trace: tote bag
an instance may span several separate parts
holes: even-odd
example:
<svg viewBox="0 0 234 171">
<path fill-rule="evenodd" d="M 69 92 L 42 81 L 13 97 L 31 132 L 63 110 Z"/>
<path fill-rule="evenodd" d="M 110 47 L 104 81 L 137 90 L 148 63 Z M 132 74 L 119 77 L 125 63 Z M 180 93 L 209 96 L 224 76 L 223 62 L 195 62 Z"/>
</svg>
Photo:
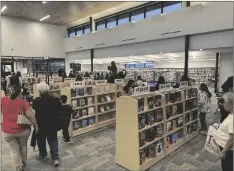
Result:
<svg viewBox="0 0 234 171">
<path fill-rule="evenodd" d="M 17 120 L 17 124 L 22 125 L 32 125 L 32 123 L 28 117 L 26 116 L 25 111 L 23 104 L 23 101 L 20 106 L 20 112 L 19 112 Z"/>
<path fill-rule="evenodd" d="M 215 155 L 219 156 L 220 152 L 219 146 L 218 145 L 215 140 L 215 138 L 214 138 L 217 131 L 217 129 L 213 126 L 209 126 L 208 132 L 205 144 L 205 149 L 211 153 Z"/>
</svg>

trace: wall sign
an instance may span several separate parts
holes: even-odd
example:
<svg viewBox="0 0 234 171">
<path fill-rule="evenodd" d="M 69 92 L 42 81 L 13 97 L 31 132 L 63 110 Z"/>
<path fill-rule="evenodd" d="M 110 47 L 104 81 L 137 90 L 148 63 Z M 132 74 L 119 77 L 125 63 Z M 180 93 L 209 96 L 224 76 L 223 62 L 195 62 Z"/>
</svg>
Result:
<svg viewBox="0 0 234 171">
<path fill-rule="evenodd" d="M 159 88 L 160 92 L 162 90 L 170 90 L 172 88 L 170 83 L 166 84 L 161 84 L 160 83 Z"/>
<path fill-rule="evenodd" d="M 148 93 L 150 89 L 149 88 L 148 86 L 144 86 L 142 87 L 135 87 L 134 90 L 134 95 L 141 94 Z"/>
</svg>

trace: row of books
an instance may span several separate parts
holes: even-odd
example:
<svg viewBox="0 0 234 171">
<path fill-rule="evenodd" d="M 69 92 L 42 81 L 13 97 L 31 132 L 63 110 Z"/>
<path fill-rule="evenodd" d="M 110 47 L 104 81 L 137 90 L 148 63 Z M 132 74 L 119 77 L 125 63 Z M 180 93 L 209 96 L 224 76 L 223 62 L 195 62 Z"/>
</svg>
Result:
<svg viewBox="0 0 234 171">
<path fill-rule="evenodd" d="M 109 102 L 112 101 L 112 97 L 111 99 L 110 95 L 107 95 L 103 96 L 99 96 L 98 100 L 98 104 L 99 103 Z"/>
<path fill-rule="evenodd" d="M 152 158 L 157 156 L 163 153 L 163 149 L 164 149 L 163 145 L 163 141 L 161 140 L 159 141 L 154 143 L 143 149 L 139 151 L 140 161 L 140 165 L 143 165 L 145 162 L 147 157 L 148 158 Z"/>
<path fill-rule="evenodd" d="M 179 104 L 175 104 L 171 106 L 167 106 L 166 109 L 166 119 L 168 119 L 177 115 L 178 114 L 182 114 L 183 112 L 183 103 L 177 103 Z"/>
<path fill-rule="evenodd" d="M 89 106 L 94 104 L 94 98 L 92 97 L 87 97 L 89 98 L 85 98 L 75 99 L 71 101 L 72 105 L 73 108 L 82 107 Z"/>
<path fill-rule="evenodd" d="M 192 99 L 194 100 L 187 100 L 185 103 L 185 111 L 189 111 L 194 109 L 197 108 L 197 99 Z"/>
<path fill-rule="evenodd" d="M 92 95 L 93 93 L 92 87 L 84 87 L 80 88 L 71 88 L 71 97 L 76 97 L 88 95 Z"/>
<path fill-rule="evenodd" d="M 114 105 L 101 105 L 103 106 L 99 106 L 98 111 L 98 113 L 101 113 L 113 110 L 115 109 Z"/>
<path fill-rule="evenodd" d="M 180 141 L 183 137 L 183 130 L 179 130 L 179 131 L 167 136 L 166 139 L 166 148 L 168 148 L 172 145 L 175 144 Z"/>
<path fill-rule="evenodd" d="M 82 128 L 84 128 L 88 126 L 96 124 L 95 123 L 95 118 L 93 117 L 91 118 L 85 119 L 83 120 L 73 121 L 73 131 L 78 130 Z"/>
<path fill-rule="evenodd" d="M 182 116 L 180 117 L 167 122 L 166 124 L 166 128 L 168 129 L 166 129 L 167 133 L 168 133 L 177 129 L 178 128 L 182 127 L 183 125 L 183 117 Z"/>
<path fill-rule="evenodd" d="M 81 110 L 75 110 L 73 113 L 72 117 L 73 119 L 77 119 L 91 115 L 93 115 L 95 112 L 94 113 L 95 109 L 94 107 L 88 107 L 90 108 L 86 108 Z"/>
<path fill-rule="evenodd" d="M 163 135 L 163 124 L 156 126 L 140 133 L 139 134 L 139 145 L 140 147 L 144 146 L 146 142 L 150 142 L 154 140 L 156 138 L 162 137 Z"/>
<path fill-rule="evenodd" d="M 185 136 L 190 135 L 188 134 L 192 134 L 192 133 L 197 131 L 198 126 L 197 122 L 195 122 L 185 127 Z"/>
<path fill-rule="evenodd" d="M 185 124 L 186 124 L 195 120 L 197 120 L 198 117 L 197 112 L 198 111 L 195 111 L 185 114 Z"/>
</svg>

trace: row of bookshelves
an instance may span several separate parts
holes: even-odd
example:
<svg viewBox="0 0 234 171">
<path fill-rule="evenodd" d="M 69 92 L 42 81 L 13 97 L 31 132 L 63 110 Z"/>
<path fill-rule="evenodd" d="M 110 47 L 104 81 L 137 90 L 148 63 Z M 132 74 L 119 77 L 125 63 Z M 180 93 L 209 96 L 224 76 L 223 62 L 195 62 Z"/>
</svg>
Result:
<svg viewBox="0 0 234 171">
<path fill-rule="evenodd" d="M 196 88 L 186 86 L 179 89 L 167 89 L 156 92 L 134 95 L 130 97 L 123 96 L 117 99 L 116 106 L 116 163 L 130 170 L 145 170 L 149 168 L 157 162 L 177 149 L 189 140 L 198 135 L 198 125 L 197 94 L 198 92 Z M 123 107 L 128 103 L 128 109 Z"/>
</svg>

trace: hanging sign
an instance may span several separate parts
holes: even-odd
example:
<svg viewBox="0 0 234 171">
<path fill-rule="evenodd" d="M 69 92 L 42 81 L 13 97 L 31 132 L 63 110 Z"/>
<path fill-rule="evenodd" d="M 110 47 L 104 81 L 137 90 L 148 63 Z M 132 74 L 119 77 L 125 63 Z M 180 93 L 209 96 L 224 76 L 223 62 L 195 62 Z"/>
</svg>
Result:
<svg viewBox="0 0 234 171">
<path fill-rule="evenodd" d="M 103 85 L 107 84 L 107 80 L 96 80 L 95 83 L 95 85 Z"/>
<path fill-rule="evenodd" d="M 134 95 L 140 94 L 144 94 L 149 92 L 150 88 L 148 86 L 144 86 L 142 87 L 135 87 L 134 90 Z"/>
<path fill-rule="evenodd" d="M 180 82 L 180 88 L 188 87 L 188 81 L 182 81 L 184 82 Z"/>
<path fill-rule="evenodd" d="M 161 84 L 160 83 L 159 88 L 160 92 L 162 90 L 168 90 L 172 89 L 171 84 L 169 83 L 167 84 Z"/>
</svg>

